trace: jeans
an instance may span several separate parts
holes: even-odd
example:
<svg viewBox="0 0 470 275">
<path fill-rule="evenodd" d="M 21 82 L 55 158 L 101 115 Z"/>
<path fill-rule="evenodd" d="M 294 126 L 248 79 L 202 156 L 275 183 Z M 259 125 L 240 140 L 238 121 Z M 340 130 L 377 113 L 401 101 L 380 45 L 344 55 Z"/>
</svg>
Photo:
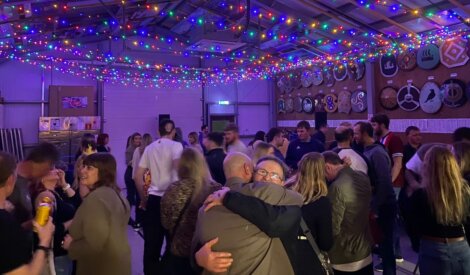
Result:
<svg viewBox="0 0 470 275">
<path fill-rule="evenodd" d="M 470 274 L 470 248 L 466 240 L 448 244 L 425 240 L 421 240 L 419 256 L 419 264 L 420 274 L 425 275 L 463 275 Z"/>
<path fill-rule="evenodd" d="M 133 179 L 132 178 L 133 170 L 132 166 L 127 166 L 124 177 L 127 193 L 127 199 L 131 207 L 135 205 L 135 222 L 137 223 L 141 223 L 142 221 L 143 215 L 142 211 L 139 207 L 140 203 L 140 197 L 137 191 L 136 185 Z"/>
<path fill-rule="evenodd" d="M 389 205 L 380 206 L 379 210 L 377 222 L 383 234 L 383 238 L 379 246 L 382 260 L 383 268 L 383 275 L 396 275 L 396 266 L 394 246 L 394 234 L 396 222 L 397 213 L 397 209 L 396 204 L 391 204 Z"/>
<path fill-rule="evenodd" d="M 71 259 L 66 255 L 62 255 L 64 256 L 59 256 L 54 258 L 54 263 L 55 267 L 56 275 L 71 275 L 72 273 L 73 267 L 73 263 Z"/>
<path fill-rule="evenodd" d="M 147 203 L 146 210 L 144 216 L 143 226 L 144 236 L 144 254 L 143 258 L 144 264 L 144 275 L 154 275 L 163 274 L 162 271 L 160 255 L 163 242 L 166 232 L 161 223 L 160 206 L 161 197 L 152 195 L 149 195 Z"/>
</svg>

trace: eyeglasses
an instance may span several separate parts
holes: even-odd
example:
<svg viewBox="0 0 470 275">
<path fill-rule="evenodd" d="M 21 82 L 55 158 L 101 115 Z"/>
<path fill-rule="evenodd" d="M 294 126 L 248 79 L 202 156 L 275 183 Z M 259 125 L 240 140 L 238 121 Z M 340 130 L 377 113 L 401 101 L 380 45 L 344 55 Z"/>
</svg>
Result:
<svg viewBox="0 0 470 275">
<path fill-rule="evenodd" d="M 255 173 L 263 177 L 264 178 L 270 178 L 271 180 L 282 181 L 282 177 L 278 174 L 274 172 L 268 172 L 267 170 L 263 169 L 258 169 L 254 171 L 256 172 Z"/>
</svg>

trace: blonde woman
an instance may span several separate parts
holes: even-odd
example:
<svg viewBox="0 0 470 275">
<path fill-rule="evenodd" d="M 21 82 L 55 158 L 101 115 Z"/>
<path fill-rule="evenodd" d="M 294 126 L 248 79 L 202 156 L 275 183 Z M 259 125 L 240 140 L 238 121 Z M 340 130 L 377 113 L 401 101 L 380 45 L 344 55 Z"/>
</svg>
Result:
<svg viewBox="0 0 470 275">
<path fill-rule="evenodd" d="M 161 200 L 161 221 L 164 228 L 168 230 L 169 250 L 165 256 L 165 274 L 175 275 L 177 274 L 186 275 L 195 274 L 190 265 L 190 254 L 191 242 L 195 229 L 198 212 L 199 209 L 208 195 L 222 187 L 219 183 L 214 182 L 204 157 L 198 150 L 191 148 L 185 148 L 179 161 L 177 170 L 179 181 L 173 183 L 169 186 Z"/>
<path fill-rule="evenodd" d="M 468 217 L 470 193 L 468 185 L 462 179 L 459 167 L 454 157 L 449 149 L 437 146 L 430 149 L 425 155 L 422 172 L 423 178 L 422 182 L 423 188 L 416 191 L 411 198 L 413 219 L 416 228 L 421 239 L 419 255 L 419 262 L 420 274 L 426 275 L 431 274 L 441 275 L 446 274 L 470 274 L 470 247 L 465 239 L 464 224 Z"/>
<path fill-rule="evenodd" d="M 319 153 L 312 152 L 303 156 L 298 165 L 298 172 L 288 181 L 291 188 L 301 194 L 304 199 L 304 204 L 302 207 L 302 216 L 313 235 L 319 248 L 323 251 L 327 251 L 333 246 L 332 225 L 332 215 L 331 204 L 327 196 L 328 189 L 326 184 L 325 167 L 325 162 L 323 156 Z M 297 240 L 295 263 L 294 265 L 297 267 L 296 274 L 323 274 L 324 271 L 319 260 L 308 241 L 302 238 Z"/>
<path fill-rule="evenodd" d="M 203 149 L 200 143 L 199 142 L 199 138 L 197 133 L 195 132 L 190 132 L 188 135 L 189 148 L 190 147 L 196 149 L 200 152 L 203 153 Z"/>
</svg>

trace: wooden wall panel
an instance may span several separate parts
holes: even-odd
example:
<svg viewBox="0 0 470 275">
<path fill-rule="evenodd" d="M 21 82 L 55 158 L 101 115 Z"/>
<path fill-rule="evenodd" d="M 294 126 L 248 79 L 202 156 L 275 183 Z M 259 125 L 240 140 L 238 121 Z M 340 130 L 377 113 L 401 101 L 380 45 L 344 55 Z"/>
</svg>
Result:
<svg viewBox="0 0 470 275">
<path fill-rule="evenodd" d="M 451 78 L 451 74 L 456 73 L 457 75 L 456 79 L 461 80 L 468 84 L 470 81 L 470 62 L 463 66 L 450 69 L 441 64 L 436 68 L 432 70 L 424 70 L 417 67 L 413 70 L 409 72 L 399 70 L 397 74 L 393 77 L 389 78 L 383 76 L 380 71 L 380 66 L 379 62 L 374 63 L 375 73 L 375 95 L 376 113 L 386 113 L 390 118 L 401 119 L 428 119 L 451 118 L 470 118 L 470 100 L 468 100 L 464 106 L 457 108 L 450 108 L 444 105 L 442 107 L 439 112 L 432 114 L 424 113 L 420 107 L 417 110 L 410 112 L 405 111 L 400 108 L 392 111 L 384 109 L 380 104 L 379 99 L 381 90 L 387 86 L 394 86 L 397 90 L 406 85 L 408 80 L 412 80 L 415 87 L 421 89 L 428 80 L 428 77 L 433 76 L 435 80 L 431 80 L 441 86 L 447 79 Z M 387 84 L 388 81 L 392 81 L 392 84 Z"/>
</svg>

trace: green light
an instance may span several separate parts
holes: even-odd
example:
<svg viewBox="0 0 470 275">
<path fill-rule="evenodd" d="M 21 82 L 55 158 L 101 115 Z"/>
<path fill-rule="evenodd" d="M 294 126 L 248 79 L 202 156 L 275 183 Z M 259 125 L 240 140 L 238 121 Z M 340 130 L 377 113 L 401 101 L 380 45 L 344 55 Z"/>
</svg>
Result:
<svg viewBox="0 0 470 275">
<path fill-rule="evenodd" d="M 322 27 L 325 31 L 328 27 L 328 26 L 326 23 L 322 25 Z"/>
<path fill-rule="evenodd" d="M 250 37 L 254 37 L 255 33 L 254 31 L 250 31 L 249 34 Z"/>
<path fill-rule="evenodd" d="M 174 16 L 174 12 L 172 11 L 170 11 L 169 14 L 170 17 L 173 17 Z"/>
<path fill-rule="evenodd" d="M 202 25 L 204 22 L 205 21 L 201 18 L 199 18 L 197 22 L 198 22 L 199 25 Z"/>
</svg>

